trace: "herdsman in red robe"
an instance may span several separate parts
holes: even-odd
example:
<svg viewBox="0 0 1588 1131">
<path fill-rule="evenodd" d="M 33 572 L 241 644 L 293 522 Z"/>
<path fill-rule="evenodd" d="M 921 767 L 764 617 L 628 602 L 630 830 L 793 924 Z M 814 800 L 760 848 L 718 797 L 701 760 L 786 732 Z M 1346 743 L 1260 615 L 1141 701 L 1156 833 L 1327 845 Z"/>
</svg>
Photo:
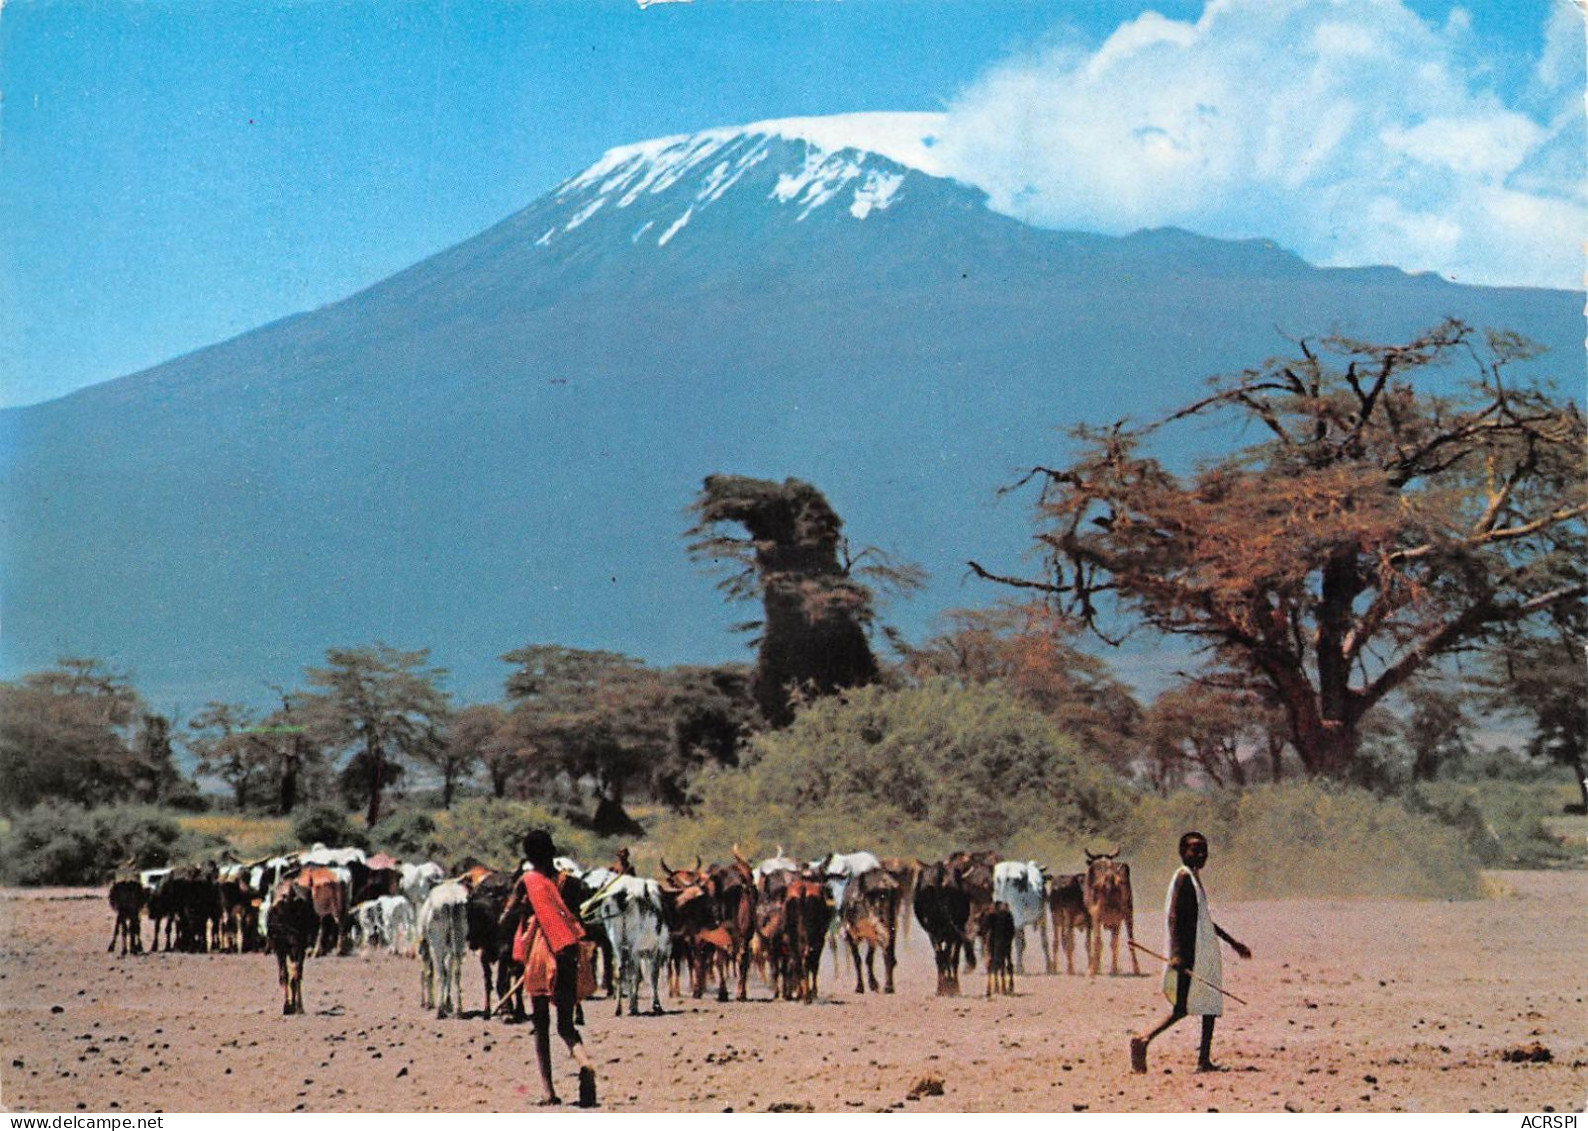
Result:
<svg viewBox="0 0 1588 1131">
<path fill-rule="evenodd" d="M 1223 1008 L 1221 955 L 1217 944 L 1222 938 L 1243 960 L 1251 957 L 1250 949 L 1213 923 L 1199 874 L 1209 858 L 1207 838 L 1195 831 L 1183 835 L 1178 846 L 1182 865 L 1171 880 L 1166 903 L 1168 958 L 1162 987 L 1172 1006 L 1169 1016 L 1144 1036 L 1134 1036 L 1130 1043 L 1131 1067 L 1138 1074 L 1147 1072 L 1147 1047 L 1152 1040 L 1189 1013 L 1202 1016 L 1202 1031 L 1197 1072 L 1220 1071 L 1210 1056 L 1215 1023 Z"/>
</svg>

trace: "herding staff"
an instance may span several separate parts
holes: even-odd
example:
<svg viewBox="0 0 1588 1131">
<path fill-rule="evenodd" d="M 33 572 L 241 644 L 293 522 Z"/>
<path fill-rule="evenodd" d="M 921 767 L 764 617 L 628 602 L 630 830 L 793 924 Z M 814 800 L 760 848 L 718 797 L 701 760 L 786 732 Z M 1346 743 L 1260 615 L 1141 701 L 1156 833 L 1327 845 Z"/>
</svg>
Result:
<svg viewBox="0 0 1588 1131">
<path fill-rule="evenodd" d="M 1186 974 L 1207 986 L 1241 1004 L 1248 1006 L 1248 1002 L 1231 992 L 1226 990 L 1191 970 L 1187 970 L 1181 967 L 1175 967 L 1178 971 Z M 1167 964 L 1170 963 L 1169 959 L 1131 940 L 1126 940 L 1129 946 Z"/>
</svg>

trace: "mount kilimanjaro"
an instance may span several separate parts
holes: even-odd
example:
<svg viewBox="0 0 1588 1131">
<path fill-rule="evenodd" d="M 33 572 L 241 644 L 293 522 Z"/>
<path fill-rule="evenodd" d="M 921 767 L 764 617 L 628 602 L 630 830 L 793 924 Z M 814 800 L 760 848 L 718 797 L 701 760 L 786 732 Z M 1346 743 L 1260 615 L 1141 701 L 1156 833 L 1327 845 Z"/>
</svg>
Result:
<svg viewBox="0 0 1588 1131">
<path fill-rule="evenodd" d="M 48 665 L 61 655 L 94 655 L 124 670 L 162 708 L 190 709 L 211 698 L 261 700 L 267 681 L 295 684 L 328 647 L 375 642 L 430 648 L 465 698 L 499 697 L 505 652 L 535 641 L 622 651 L 662 664 L 749 658 L 733 609 L 684 553 L 685 510 L 711 472 L 809 480 L 828 495 L 856 544 L 876 544 L 931 571 L 929 588 L 886 615 L 918 639 L 938 612 L 1003 596 L 964 576 L 967 557 L 1019 570 L 1032 530 L 1029 498 L 997 496 L 1025 467 L 1057 458 L 1065 425 L 1152 413 L 1191 398 L 1203 379 L 1289 349 L 1288 336 L 1338 332 L 1396 341 L 1449 316 L 1519 331 L 1551 347 L 1557 376 L 1581 380 L 1581 293 L 1466 287 L 1385 267 L 1319 270 L 1265 241 L 1218 241 L 1171 229 L 1117 237 L 1037 229 L 989 209 L 982 192 L 938 174 L 931 115 L 854 115 L 715 130 L 618 148 L 499 225 L 342 301 L 54 401 L 0 413 L 3 679 Z"/>
</svg>

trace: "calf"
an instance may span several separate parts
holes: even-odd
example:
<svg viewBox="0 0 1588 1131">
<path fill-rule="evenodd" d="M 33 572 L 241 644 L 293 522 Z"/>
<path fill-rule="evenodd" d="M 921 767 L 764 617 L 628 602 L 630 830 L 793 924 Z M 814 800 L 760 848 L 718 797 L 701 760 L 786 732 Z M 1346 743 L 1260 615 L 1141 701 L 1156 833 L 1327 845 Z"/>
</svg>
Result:
<svg viewBox="0 0 1588 1131">
<path fill-rule="evenodd" d="M 416 939 L 416 912 L 405 897 L 398 895 L 380 896 L 375 902 L 379 910 L 379 921 L 387 946 L 391 953 L 412 957 L 415 953 Z"/>
<path fill-rule="evenodd" d="M 1064 948 L 1067 974 L 1074 975 L 1075 935 L 1077 931 L 1084 932 L 1084 962 L 1090 961 L 1092 933 L 1092 921 L 1087 911 L 1085 893 L 1085 872 L 1056 877 L 1050 885 L 1049 902 L 1053 938 Z"/>
<path fill-rule="evenodd" d="M 984 943 L 987 974 L 987 995 L 990 999 L 995 992 L 1007 995 L 1014 994 L 1014 966 L 1012 952 L 1017 933 L 1015 917 L 1007 904 L 996 900 L 983 917 L 980 934 Z"/>
<path fill-rule="evenodd" d="M 113 931 L 107 953 L 114 951 L 119 937 L 122 955 L 143 953 L 141 935 L 141 917 L 145 899 L 144 889 L 137 879 L 121 879 L 112 884 L 108 894 L 108 902 L 115 916 Z"/>
<path fill-rule="evenodd" d="M 271 894 L 266 940 L 278 963 L 278 977 L 283 993 L 283 1015 L 303 1014 L 304 1010 L 302 991 L 303 971 L 309 946 L 319 936 L 320 920 L 315 908 L 312 890 L 294 880 L 284 880 L 279 882 Z"/>
<path fill-rule="evenodd" d="M 415 912 L 405 897 L 388 895 L 365 901 L 353 907 L 350 913 L 350 932 L 367 949 L 383 947 L 393 954 L 413 954 L 415 930 Z"/>
<path fill-rule="evenodd" d="M 1128 864 L 1117 862 L 1118 849 L 1110 854 L 1087 854 L 1088 867 L 1084 881 L 1086 909 L 1092 925 L 1089 954 L 1089 974 L 1095 977 L 1100 971 L 1103 930 L 1109 931 L 1111 942 L 1111 975 L 1119 975 L 1119 932 L 1121 925 L 1125 928 L 1129 945 L 1134 943 L 1133 920 L 1133 901 Z M 1141 974 L 1134 946 L 1128 948 L 1133 974 Z"/>
<path fill-rule="evenodd" d="M 445 880 L 431 889 L 417 917 L 421 966 L 421 1005 L 425 1008 L 436 1008 L 438 1020 L 450 1016 L 455 1009 L 461 1013 L 462 997 L 462 968 L 467 945 L 469 891 L 461 882 Z M 440 981 L 439 996 L 435 985 L 438 977 Z"/>
</svg>

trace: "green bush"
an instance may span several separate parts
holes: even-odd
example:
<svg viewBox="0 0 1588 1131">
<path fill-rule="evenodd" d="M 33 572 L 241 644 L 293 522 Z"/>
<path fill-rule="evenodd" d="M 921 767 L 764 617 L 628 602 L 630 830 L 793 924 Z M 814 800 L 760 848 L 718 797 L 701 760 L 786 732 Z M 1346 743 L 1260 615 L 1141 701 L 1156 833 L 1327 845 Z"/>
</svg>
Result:
<svg viewBox="0 0 1588 1131">
<path fill-rule="evenodd" d="M 1165 798 L 1144 798 L 1131 817 L 1124 845 L 1139 874 L 1165 881 L 1178 864 L 1177 847 L 1181 833 L 1195 828 L 1210 839 L 1209 885 L 1223 896 L 1255 899 L 1354 896 L 1441 898 L 1477 898 L 1481 893 L 1479 870 L 1483 861 L 1475 854 L 1467 832 L 1358 788 L 1303 782 L 1205 794 L 1183 791 Z"/>
<path fill-rule="evenodd" d="M 47 801 L 15 819 L 0 841 L 0 882 L 10 885 L 98 885 L 108 882 L 120 870 L 127 868 L 145 869 L 207 858 L 224 844 L 216 838 L 183 830 L 172 816 L 150 807 L 127 806 L 90 809 Z"/>
<path fill-rule="evenodd" d="M 386 815 L 369 831 L 370 846 L 401 859 L 421 857 L 427 854 L 436 836 L 437 822 L 430 812 L 415 808 L 402 808 Z"/>
<path fill-rule="evenodd" d="M 434 834 L 426 845 L 425 855 L 455 870 L 469 857 L 496 868 L 513 868 L 521 859 L 521 843 L 524 833 L 535 826 L 550 831 L 560 853 L 574 858 L 587 865 L 604 858 L 603 843 L 592 834 L 576 829 L 541 806 L 533 803 L 492 799 L 475 799 L 460 803 L 438 815 Z"/>
<path fill-rule="evenodd" d="M 325 801 L 308 806 L 293 818 L 292 834 L 302 846 L 311 846 L 317 843 L 333 848 L 342 847 L 368 848 L 368 839 L 364 831 L 353 824 L 350 814 L 340 806 Z"/>
<path fill-rule="evenodd" d="M 1426 813 L 1462 832 L 1486 867 L 1541 867 L 1570 858 L 1558 839 L 1547 830 L 1546 821 L 1560 812 L 1559 789 L 1554 784 L 1494 779 L 1480 783 L 1444 782 L 1423 783 L 1407 793 L 1407 806 L 1415 811 Z"/>
<path fill-rule="evenodd" d="M 994 688 L 967 688 L 936 682 L 903 691 L 872 687 L 820 700 L 804 709 L 788 729 L 755 737 L 739 770 L 719 769 L 705 774 L 699 782 L 699 819 L 668 822 L 655 837 L 663 853 L 689 859 L 697 852 L 725 857 L 734 841 L 748 854 L 776 847 L 808 857 L 863 848 L 885 854 L 936 857 L 954 849 L 1035 844 L 1052 829 L 1080 839 L 1119 827 L 1129 811 L 1129 792 L 1045 716 L 1020 705 Z"/>
</svg>

